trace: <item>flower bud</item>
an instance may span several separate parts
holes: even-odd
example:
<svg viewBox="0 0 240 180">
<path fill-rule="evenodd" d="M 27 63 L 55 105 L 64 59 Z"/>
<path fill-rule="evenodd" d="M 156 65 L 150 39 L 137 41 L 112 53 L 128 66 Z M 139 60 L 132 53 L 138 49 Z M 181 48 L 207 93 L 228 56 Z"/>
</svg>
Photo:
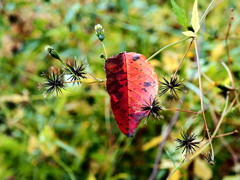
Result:
<svg viewBox="0 0 240 180">
<path fill-rule="evenodd" d="M 59 55 L 56 50 L 52 47 L 48 45 L 44 47 L 46 48 L 45 49 L 49 54 L 50 55 L 54 58 L 60 60 L 61 60 Z"/>
<path fill-rule="evenodd" d="M 101 53 L 100 58 L 106 59 L 103 53 L 102 55 Z"/>
<path fill-rule="evenodd" d="M 98 24 L 97 25 L 96 24 L 94 28 L 97 36 L 100 41 L 103 41 L 105 37 L 104 32 L 104 28 L 103 30 L 102 25 Z"/>
</svg>

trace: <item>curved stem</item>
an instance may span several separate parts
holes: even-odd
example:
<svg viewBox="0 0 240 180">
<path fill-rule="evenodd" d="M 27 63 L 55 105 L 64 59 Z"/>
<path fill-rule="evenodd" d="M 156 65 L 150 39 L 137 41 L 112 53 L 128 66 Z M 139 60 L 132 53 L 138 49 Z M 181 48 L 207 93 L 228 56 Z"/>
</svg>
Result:
<svg viewBox="0 0 240 180">
<path fill-rule="evenodd" d="M 216 0 L 212 0 L 205 11 L 200 20 L 200 26 L 202 24 L 209 12 L 211 7 L 215 1 Z"/>
<path fill-rule="evenodd" d="M 178 44 L 187 40 L 191 38 L 192 37 L 189 37 L 182 39 L 178 41 L 165 46 L 164 47 L 160 49 L 147 59 L 148 61 L 155 57 L 157 55 L 165 49 L 174 45 Z"/>
<path fill-rule="evenodd" d="M 212 84 L 216 84 L 216 82 L 215 82 L 211 79 L 204 73 L 202 71 L 201 75 L 202 74 L 204 78 Z"/>
<path fill-rule="evenodd" d="M 174 169 L 169 175 L 166 180 L 168 180 L 182 165 L 182 164 L 186 164 L 184 163 L 184 159 L 178 166 L 174 168 Z"/>
<path fill-rule="evenodd" d="M 222 115 L 217 125 L 217 126 L 214 131 L 212 137 L 215 137 L 217 132 L 218 132 L 220 126 L 223 120 L 224 115 L 225 116 L 227 109 L 229 97 L 229 93 L 228 92 L 226 99 L 226 104 L 224 109 L 222 113 Z"/>
<path fill-rule="evenodd" d="M 176 70 L 175 71 L 174 76 L 176 76 L 176 75 L 184 60 L 186 56 L 190 49 L 194 39 L 192 39 L 186 51 L 179 64 Z"/>
<path fill-rule="evenodd" d="M 57 163 L 59 165 L 67 172 L 71 180 L 76 180 L 76 179 L 71 169 L 59 158 L 55 155 L 52 155 L 53 158 Z"/>
<path fill-rule="evenodd" d="M 230 70 L 226 64 L 222 61 L 221 63 L 224 67 L 226 70 L 228 74 L 233 87 L 234 89 L 235 87 L 235 85 L 234 78 Z M 238 94 L 236 91 L 234 92 L 237 102 L 238 103 L 239 103 Z M 238 108 L 238 109 L 240 113 L 240 108 Z"/>
<path fill-rule="evenodd" d="M 227 65 L 222 61 L 221 62 L 221 63 L 226 70 L 228 74 L 233 87 L 235 87 L 235 85 L 233 77 L 231 72 Z"/>
</svg>

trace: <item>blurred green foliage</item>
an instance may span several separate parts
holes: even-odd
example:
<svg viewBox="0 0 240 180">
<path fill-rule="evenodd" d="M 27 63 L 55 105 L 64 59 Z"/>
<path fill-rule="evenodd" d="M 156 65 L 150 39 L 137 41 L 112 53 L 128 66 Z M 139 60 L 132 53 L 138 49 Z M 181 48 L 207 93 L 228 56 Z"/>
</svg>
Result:
<svg viewBox="0 0 240 180">
<path fill-rule="evenodd" d="M 174 15 L 170 1 L 160 0 L 79 0 L 0 0 L 0 6 L 0 118 L 0 179 L 14 179 L 19 180 L 32 179 L 36 180 L 55 179 L 69 179 L 74 177 L 78 179 L 109 179 L 113 180 L 122 179 L 147 179 L 151 173 L 157 149 L 158 144 L 174 112 L 162 112 L 164 119 L 154 121 L 149 118 L 147 126 L 142 123 L 133 138 L 128 138 L 120 133 L 110 109 L 109 99 L 104 83 L 85 84 L 68 88 L 59 98 L 49 96 L 46 100 L 42 95 L 44 89 L 38 90 L 38 83 L 43 83 L 42 72 L 48 72 L 51 65 L 61 67 L 60 63 L 48 56 L 44 49 L 45 45 L 51 45 L 58 51 L 63 59 L 69 59 L 88 60 L 88 71 L 98 78 L 105 79 L 104 62 L 99 56 L 104 51 L 94 32 L 94 25 L 101 23 L 105 30 L 105 43 L 109 56 L 114 55 L 122 51 L 143 53 L 147 58 L 160 48 L 183 38 L 182 30 Z M 231 85 L 229 76 L 220 61 L 227 62 L 226 45 L 224 40 L 229 22 L 230 8 L 234 8 L 234 19 L 229 37 L 230 54 L 233 60 L 232 69 L 235 80 L 235 86 L 239 88 L 240 82 L 240 62 L 239 57 L 240 49 L 239 40 L 240 4 L 233 0 L 216 0 L 214 7 L 203 24 L 199 37 L 200 56 L 202 64 L 202 71 L 214 81 L 226 85 Z M 230 136 L 225 138 L 225 145 L 218 139 L 213 141 L 216 157 L 216 165 L 212 167 L 205 162 L 198 158 L 174 177 L 176 179 L 206 179 L 238 179 L 237 170 L 240 166 L 239 160 L 235 165 L 231 153 L 225 148 L 230 146 L 239 158 L 240 153 L 239 136 Z M 194 118 L 192 114 L 181 113 L 180 117 L 171 132 L 170 137 L 166 142 L 157 179 L 165 179 L 176 163 L 180 162 L 183 158 L 180 150 L 175 151 L 176 145 L 175 138 L 179 137 L 182 130 L 190 129 L 201 137 L 203 124 L 201 116 Z M 197 69 L 194 59 L 194 49 L 191 49 L 179 73 L 181 79 L 184 79 L 187 88 L 183 109 L 195 111 L 200 111 L 199 91 L 198 86 Z M 151 61 L 160 77 L 171 77 L 187 47 L 188 41 L 167 49 Z M 213 131 L 216 123 L 212 119 L 212 114 L 218 120 L 224 105 L 225 100 L 219 89 L 203 78 L 203 88 L 205 96 L 206 113 L 210 131 Z M 236 108 L 225 119 L 221 127 L 221 133 L 225 133 L 240 129 L 239 113 Z M 178 101 L 166 95 L 160 98 L 163 106 L 167 108 L 177 108 Z M 193 1 L 183 0 L 177 2 L 187 13 L 188 19 L 190 19 Z M 199 1 L 200 14 L 202 14 L 208 5 L 209 1 Z M 189 82 L 190 77 L 194 77 L 193 81 Z M 232 94 L 231 101 L 235 98 Z"/>
</svg>

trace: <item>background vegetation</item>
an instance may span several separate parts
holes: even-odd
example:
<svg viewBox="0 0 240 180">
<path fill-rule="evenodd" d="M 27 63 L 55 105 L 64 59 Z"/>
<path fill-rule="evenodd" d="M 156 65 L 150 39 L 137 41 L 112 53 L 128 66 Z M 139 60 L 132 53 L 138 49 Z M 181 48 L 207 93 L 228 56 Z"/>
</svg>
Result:
<svg viewBox="0 0 240 180">
<path fill-rule="evenodd" d="M 128 138 L 121 134 L 110 110 L 109 97 L 105 89 L 105 83 L 83 84 L 79 86 L 70 87 L 58 98 L 49 96 L 45 100 L 43 96 L 43 89 L 38 90 L 38 83 L 44 83 L 41 72 L 48 72 L 51 65 L 61 67 L 60 63 L 48 56 L 43 47 L 49 44 L 54 47 L 61 55 L 63 59 L 87 60 L 88 64 L 87 70 L 99 78 L 105 79 L 104 62 L 99 56 L 104 51 L 94 32 L 94 25 L 100 23 L 105 29 L 105 43 L 109 57 L 123 51 L 140 53 L 148 57 L 160 48 L 183 38 L 182 30 L 173 13 L 170 1 L 164 0 L 107 0 L 103 1 L 91 0 L 0 0 L 0 135 L 0 179 L 32 179 L 36 180 L 53 179 L 69 179 L 73 176 L 77 179 L 109 179 L 113 180 L 122 179 L 147 179 L 151 174 L 159 143 L 174 112 L 161 112 L 165 119 L 157 120 L 149 119 L 147 125 L 141 124 L 133 138 Z M 240 21 L 239 2 L 232 0 L 217 0 L 202 26 L 199 37 L 200 58 L 203 72 L 214 81 L 226 85 L 231 85 L 229 75 L 219 61 L 228 62 L 225 39 L 230 17 L 230 9 L 234 8 L 232 25 L 229 35 L 230 54 L 233 61 L 232 70 L 237 88 L 240 84 L 240 62 L 239 57 L 240 49 L 239 40 L 240 30 L 239 25 Z M 201 157 L 197 157 L 194 161 L 175 173 L 173 179 L 240 179 L 239 170 L 240 141 L 239 136 L 228 136 L 221 140 L 217 139 L 213 141 L 215 153 L 215 165 L 211 166 Z M 184 158 L 180 150 L 176 150 L 177 143 L 173 139 L 179 138 L 181 132 L 190 129 L 201 138 L 203 134 L 203 121 L 200 115 L 195 119 L 193 114 L 181 113 L 165 144 L 157 179 L 165 179 L 173 168 Z M 190 49 L 179 73 L 181 79 L 184 79 L 187 89 L 179 94 L 180 98 L 186 93 L 182 109 L 192 110 L 197 112 L 201 110 L 198 94 L 198 80 L 194 49 Z M 203 79 L 204 102 L 207 106 L 206 113 L 209 129 L 213 131 L 224 107 L 225 99 L 220 90 L 207 80 Z M 169 78 L 176 68 L 187 47 L 189 42 L 185 42 L 167 49 L 151 60 L 161 80 L 163 76 Z M 225 117 L 221 127 L 221 133 L 225 133 L 240 129 L 240 112 L 236 108 Z M 166 95 L 160 98 L 162 105 L 167 108 L 177 108 L 179 103 L 170 96 Z M 184 0 L 176 2 L 187 12 L 190 20 L 193 1 Z M 209 1 L 199 1 L 200 14 L 202 14 L 208 5 Z M 193 82 L 189 81 L 193 76 Z"/>
</svg>

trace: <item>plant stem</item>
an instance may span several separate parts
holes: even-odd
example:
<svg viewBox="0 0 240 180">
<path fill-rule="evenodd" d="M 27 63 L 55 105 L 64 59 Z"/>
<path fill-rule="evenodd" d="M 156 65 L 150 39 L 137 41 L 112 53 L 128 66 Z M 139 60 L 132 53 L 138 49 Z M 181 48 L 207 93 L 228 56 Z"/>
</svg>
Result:
<svg viewBox="0 0 240 180">
<path fill-rule="evenodd" d="M 202 72 L 201 74 L 202 74 L 204 78 L 212 84 L 216 84 L 216 82 L 215 82 L 209 78 L 206 74 Z"/>
<path fill-rule="evenodd" d="M 185 165 L 184 161 L 185 160 L 181 161 L 181 163 L 176 167 L 174 169 L 169 175 L 166 180 L 167 180 L 181 167 L 184 163 Z"/>
<path fill-rule="evenodd" d="M 94 79 L 99 82 L 103 82 L 107 80 L 105 79 L 100 79 L 93 76 L 92 74 L 88 73 L 92 79 Z"/>
<path fill-rule="evenodd" d="M 105 57 L 106 60 L 107 58 L 107 52 L 104 44 L 101 40 L 102 47 L 103 46 Z"/>
<path fill-rule="evenodd" d="M 204 121 L 204 133 L 206 130 L 209 141 L 210 139 L 210 144 L 212 152 L 211 155 L 212 153 L 212 158 L 214 161 L 214 152 L 211 141 L 211 138 L 207 124 L 206 118 L 205 115 L 204 107 L 203 98 L 202 84 L 201 75 L 201 69 L 199 55 L 198 50 L 197 39 L 194 39 L 194 43 L 195 47 L 196 57 L 198 69 L 199 83 L 200 99 L 202 113 Z"/>
<path fill-rule="evenodd" d="M 53 158 L 57 163 L 58 164 L 67 172 L 71 180 L 76 180 L 76 179 L 71 169 L 59 158 L 54 154 L 52 156 Z"/>
<path fill-rule="evenodd" d="M 174 45 L 178 44 L 191 38 L 192 37 L 189 37 L 185 38 L 181 40 L 176 42 L 163 47 L 163 48 L 160 49 L 155 53 L 146 60 L 150 60 L 157 55 L 162 51 L 167 48 Z M 202 16 L 200 20 L 200 24 L 202 24 L 202 23 L 206 17 L 209 12 L 212 5 L 215 1 L 216 0 L 212 0 Z"/>
<path fill-rule="evenodd" d="M 177 167 L 174 168 L 174 169 L 170 174 L 167 179 L 168 179 L 181 167 L 185 165 L 190 162 L 201 153 L 207 148 L 210 143 L 210 146 L 213 138 L 223 137 L 221 136 L 231 135 L 237 133 L 239 133 L 235 131 L 230 133 L 223 134 L 216 136 L 216 132 L 217 133 L 222 122 L 224 117 L 228 114 L 227 107 L 228 106 L 229 94 L 228 94 L 226 98 L 225 105 L 225 107 L 222 114 L 220 119 L 217 125 L 217 127 L 216 127 L 212 136 L 211 139 L 208 139 L 194 154 L 183 163 L 182 161 Z"/>
<path fill-rule="evenodd" d="M 68 81 L 64 82 L 65 84 L 68 83 L 79 83 L 77 82 L 82 83 L 82 81 L 80 80 L 76 80 L 74 81 Z"/>
<path fill-rule="evenodd" d="M 107 81 L 104 79 L 100 79 L 93 76 L 92 74 L 88 73 L 90 76 L 89 78 L 91 78 L 95 80 L 97 80 L 95 81 L 100 83 L 101 82 Z M 68 81 L 63 83 L 73 83 L 77 82 L 81 83 L 84 81 L 80 80 L 77 80 L 73 81 Z M 91 83 L 92 83 L 92 82 L 91 81 Z"/>
<path fill-rule="evenodd" d="M 234 78 L 231 71 L 230 70 L 226 64 L 222 61 L 221 64 L 223 65 L 227 72 L 229 76 L 230 80 L 232 84 L 232 87 L 235 88 L 235 85 Z M 234 94 L 235 92 L 235 98 L 236 96 L 237 103 L 239 103 L 238 94 L 235 90 Z M 238 109 L 240 113 L 240 108 L 238 108 Z"/>
<path fill-rule="evenodd" d="M 230 67 L 232 63 L 232 59 L 230 55 L 228 41 L 230 30 L 232 25 L 233 17 L 233 9 L 231 9 L 230 14 L 229 22 L 227 32 L 225 37 L 226 49 L 228 59 L 228 63 Z"/>
<path fill-rule="evenodd" d="M 226 70 L 228 74 L 233 87 L 235 86 L 234 80 L 231 72 L 227 65 L 222 61 L 221 62 L 221 63 Z"/>
<path fill-rule="evenodd" d="M 109 96 L 107 96 L 106 95 L 104 104 L 105 114 L 105 124 L 106 130 L 108 134 L 111 138 L 112 134 L 110 133 L 113 131 L 111 131 L 110 116 L 110 108 L 109 101 L 110 103 Z M 109 147 L 111 147 L 111 144 L 109 140 Z"/>
<path fill-rule="evenodd" d="M 159 167 L 159 166 L 161 159 L 162 154 L 164 145 L 171 131 L 171 130 L 176 122 L 180 114 L 180 112 L 178 111 L 176 111 L 169 124 L 168 125 L 168 126 L 166 130 L 163 135 L 163 138 L 161 142 L 159 142 L 158 148 L 155 160 L 153 169 L 150 176 L 148 180 L 154 180 L 157 174 Z M 179 104 L 179 108 L 181 108 L 183 104 L 183 102 L 186 96 L 186 95 L 185 93 L 182 99 Z"/>
<path fill-rule="evenodd" d="M 192 39 L 187 49 L 180 62 L 176 70 L 175 71 L 174 76 L 176 76 L 176 75 L 184 60 L 186 56 L 190 49 L 194 39 Z"/>
<path fill-rule="evenodd" d="M 182 39 L 178 41 L 167 45 L 160 49 L 147 59 L 148 61 L 155 57 L 157 55 L 165 49 L 174 45 L 178 44 L 187 40 L 191 38 L 192 37 L 188 37 L 183 39 Z"/>
<path fill-rule="evenodd" d="M 223 134 L 221 134 L 219 135 L 214 137 L 214 138 L 218 138 L 231 135 L 240 133 L 236 130 L 235 131 Z"/>
<path fill-rule="evenodd" d="M 216 0 L 212 0 L 205 11 L 200 20 L 200 26 L 202 24 L 209 12 L 211 7 L 215 1 Z"/>
<path fill-rule="evenodd" d="M 61 57 L 59 60 L 65 68 L 69 70 L 72 74 L 73 75 L 78 79 L 79 79 L 79 77 L 75 75 L 75 73 L 71 70 L 72 69 L 68 67 L 64 61 L 62 61 Z"/>
<path fill-rule="evenodd" d="M 226 98 L 226 104 L 224 109 L 222 113 L 222 115 L 217 125 L 217 126 L 214 131 L 212 137 L 215 137 L 217 132 L 218 132 L 220 126 L 223 120 L 224 115 L 225 116 L 228 104 L 229 96 L 229 91 Z"/>
<path fill-rule="evenodd" d="M 175 111 L 186 112 L 195 114 L 199 114 L 199 112 L 190 111 L 186 110 L 178 109 L 163 109 L 165 112 L 165 110 L 168 111 Z"/>
</svg>

